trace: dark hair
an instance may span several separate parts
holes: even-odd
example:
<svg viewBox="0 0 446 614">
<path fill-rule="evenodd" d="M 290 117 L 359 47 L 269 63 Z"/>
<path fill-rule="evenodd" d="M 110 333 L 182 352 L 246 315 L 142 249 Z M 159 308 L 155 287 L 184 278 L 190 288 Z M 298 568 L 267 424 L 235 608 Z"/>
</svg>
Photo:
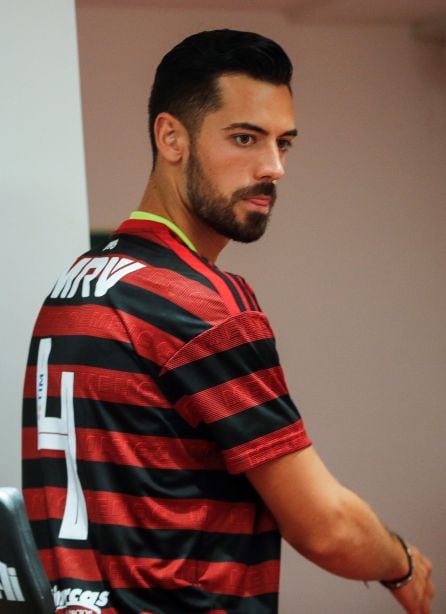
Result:
<svg viewBox="0 0 446 614">
<path fill-rule="evenodd" d="M 180 120 L 192 136 L 197 132 L 206 113 L 219 108 L 221 104 L 220 93 L 217 86 L 217 78 L 225 74 L 244 74 L 255 79 L 278 85 L 286 85 L 291 90 L 292 65 L 287 55 L 277 43 L 256 33 L 224 29 L 202 32 L 189 36 L 165 55 L 157 69 L 149 101 L 149 130 L 153 154 L 154 164 L 157 156 L 157 149 L 154 133 L 154 122 L 160 112 L 169 112 Z"/>
</svg>

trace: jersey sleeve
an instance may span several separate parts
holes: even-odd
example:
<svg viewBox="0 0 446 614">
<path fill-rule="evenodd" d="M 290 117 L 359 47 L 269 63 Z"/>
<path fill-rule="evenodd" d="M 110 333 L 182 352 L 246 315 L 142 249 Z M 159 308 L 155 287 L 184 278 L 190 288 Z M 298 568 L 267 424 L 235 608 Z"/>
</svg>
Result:
<svg viewBox="0 0 446 614">
<path fill-rule="evenodd" d="M 270 460 L 301 449 L 311 444 L 299 412 L 290 398 L 276 349 L 274 336 L 265 315 L 260 312 L 243 312 L 232 317 L 202 333 L 184 345 L 170 358 L 161 371 L 159 380 L 161 388 L 171 404 L 193 428 L 203 423 L 222 452 L 228 471 L 233 474 L 244 472 Z"/>
</svg>

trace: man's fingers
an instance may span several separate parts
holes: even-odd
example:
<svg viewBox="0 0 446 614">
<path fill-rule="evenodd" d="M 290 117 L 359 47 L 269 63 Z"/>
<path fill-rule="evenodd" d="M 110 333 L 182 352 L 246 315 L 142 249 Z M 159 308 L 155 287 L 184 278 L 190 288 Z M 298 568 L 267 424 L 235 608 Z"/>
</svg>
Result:
<svg viewBox="0 0 446 614">
<path fill-rule="evenodd" d="M 426 592 L 423 598 L 421 606 L 421 614 L 431 614 L 431 609 L 433 594 L 434 594 L 432 589 L 432 591 L 428 590 L 430 591 Z"/>
<path fill-rule="evenodd" d="M 431 578 L 432 570 L 432 564 L 430 560 L 425 557 L 422 557 L 420 563 L 422 564 L 425 583 L 424 591 L 422 600 L 421 605 L 421 614 L 431 614 L 431 603 L 435 592 L 434 585 Z"/>
<path fill-rule="evenodd" d="M 433 598 L 435 594 L 435 588 L 433 583 L 431 579 L 429 578 L 428 578 L 423 598 L 429 600 L 430 602 Z"/>
</svg>

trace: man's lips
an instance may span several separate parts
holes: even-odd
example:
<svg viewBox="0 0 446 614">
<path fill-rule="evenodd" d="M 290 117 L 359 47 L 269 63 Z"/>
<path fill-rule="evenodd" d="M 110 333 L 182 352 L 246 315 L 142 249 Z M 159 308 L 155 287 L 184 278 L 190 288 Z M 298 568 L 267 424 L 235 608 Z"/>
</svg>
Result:
<svg viewBox="0 0 446 614">
<path fill-rule="evenodd" d="M 257 196 L 249 197 L 244 200 L 246 200 L 251 203 L 257 206 L 265 207 L 269 207 L 271 205 L 272 199 L 270 196 L 259 195 Z"/>
<path fill-rule="evenodd" d="M 250 204 L 253 209 L 269 211 L 274 205 L 276 198 L 276 188 L 273 183 L 263 182 L 256 185 L 240 189 L 235 191 L 232 196 L 232 202 L 235 203 L 243 200 L 245 203 Z"/>
</svg>

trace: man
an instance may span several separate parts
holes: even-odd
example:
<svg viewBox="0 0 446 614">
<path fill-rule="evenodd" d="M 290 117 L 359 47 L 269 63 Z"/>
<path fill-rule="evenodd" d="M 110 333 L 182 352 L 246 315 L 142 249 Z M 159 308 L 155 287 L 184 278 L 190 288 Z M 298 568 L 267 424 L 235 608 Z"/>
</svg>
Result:
<svg viewBox="0 0 446 614">
<path fill-rule="evenodd" d="M 430 562 L 417 550 L 386 529 L 366 504 L 332 477 L 315 452 L 298 412 L 289 397 L 275 348 L 273 333 L 249 286 L 242 278 L 222 272 L 213 262 L 230 239 L 251 242 L 263 234 L 276 197 L 275 183 L 283 177 L 285 156 L 296 134 L 290 85 L 292 67 L 280 46 L 256 34 L 224 30 L 192 35 L 167 54 L 158 68 L 149 104 L 150 132 L 155 163 L 141 205 L 103 246 L 82 256 L 58 280 L 40 312 L 33 335 L 25 384 L 23 451 L 24 496 L 38 546 L 53 588 L 58 612 L 92 612 L 105 614 L 276 613 L 281 535 L 302 554 L 325 569 L 348 578 L 383 581 L 408 613 L 428 614 L 433 593 Z"/>
</svg>

